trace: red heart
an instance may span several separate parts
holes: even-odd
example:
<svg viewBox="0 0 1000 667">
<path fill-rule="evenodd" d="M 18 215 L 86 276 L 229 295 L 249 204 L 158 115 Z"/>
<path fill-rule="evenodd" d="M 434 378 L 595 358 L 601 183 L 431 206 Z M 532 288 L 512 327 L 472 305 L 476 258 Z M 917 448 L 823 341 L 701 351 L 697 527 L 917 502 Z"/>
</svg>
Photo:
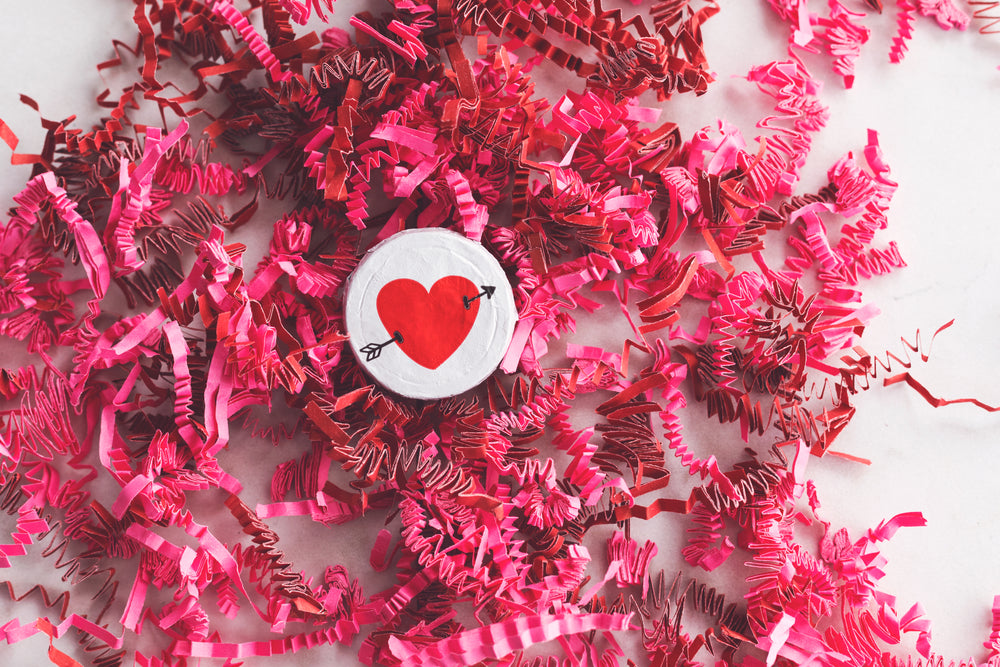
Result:
<svg viewBox="0 0 1000 667">
<path fill-rule="evenodd" d="M 463 297 L 470 298 L 478 293 L 476 285 L 465 277 L 453 275 L 438 279 L 428 292 L 422 284 L 410 279 L 398 279 L 386 283 L 379 292 L 376 302 L 378 314 L 389 335 L 393 337 L 397 331 L 403 340 L 396 343 L 402 352 L 419 365 L 432 370 L 444 363 L 462 344 L 474 324 L 480 301 L 472 301 L 467 308 Z"/>
</svg>

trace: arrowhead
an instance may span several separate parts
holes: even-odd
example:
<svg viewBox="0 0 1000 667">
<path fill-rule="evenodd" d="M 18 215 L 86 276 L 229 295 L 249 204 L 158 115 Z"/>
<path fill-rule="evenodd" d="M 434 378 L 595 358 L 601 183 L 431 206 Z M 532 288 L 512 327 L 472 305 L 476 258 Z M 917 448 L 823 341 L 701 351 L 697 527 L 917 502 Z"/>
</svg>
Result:
<svg viewBox="0 0 1000 667">
<path fill-rule="evenodd" d="M 481 286 L 487 299 L 490 299 L 496 290 L 496 286 Z"/>
</svg>

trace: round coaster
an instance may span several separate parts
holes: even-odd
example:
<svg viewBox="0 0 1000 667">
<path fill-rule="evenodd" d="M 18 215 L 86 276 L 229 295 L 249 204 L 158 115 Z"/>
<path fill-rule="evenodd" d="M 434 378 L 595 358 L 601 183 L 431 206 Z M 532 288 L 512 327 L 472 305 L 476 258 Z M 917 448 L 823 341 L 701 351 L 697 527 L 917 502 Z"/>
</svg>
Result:
<svg viewBox="0 0 1000 667">
<path fill-rule="evenodd" d="M 497 368 L 509 345 L 517 318 L 512 290 L 498 261 L 479 244 L 457 233 L 439 228 L 401 231 L 370 249 L 347 282 L 345 301 L 345 321 L 351 347 L 362 366 L 380 385 L 402 396 L 421 399 L 436 399 L 457 395 L 480 384 Z"/>
</svg>

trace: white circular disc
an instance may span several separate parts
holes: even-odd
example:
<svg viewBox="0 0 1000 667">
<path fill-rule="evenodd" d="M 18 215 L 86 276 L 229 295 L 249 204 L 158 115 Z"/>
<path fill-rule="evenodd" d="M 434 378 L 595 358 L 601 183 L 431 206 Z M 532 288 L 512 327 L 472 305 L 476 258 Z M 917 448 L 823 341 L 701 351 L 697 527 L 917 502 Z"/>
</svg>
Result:
<svg viewBox="0 0 1000 667">
<path fill-rule="evenodd" d="M 402 396 L 420 399 L 436 399 L 457 395 L 480 384 L 497 368 L 509 345 L 517 319 L 512 291 L 500 263 L 481 245 L 457 233 L 437 228 L 400 231 L 369 250 L 347 282 L 345 301 L 345 322 L 352 350 L 365 370 L 382 386 Z"/>
</svg>

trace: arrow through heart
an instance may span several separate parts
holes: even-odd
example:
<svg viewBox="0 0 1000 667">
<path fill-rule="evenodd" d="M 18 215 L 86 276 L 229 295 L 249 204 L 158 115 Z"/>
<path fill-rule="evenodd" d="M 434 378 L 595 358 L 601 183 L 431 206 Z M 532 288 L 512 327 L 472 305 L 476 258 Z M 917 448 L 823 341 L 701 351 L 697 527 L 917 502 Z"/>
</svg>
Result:
<svg viewBox="0 0 1000 667">
<path fill-rule="evenodd" d="M 392 336 L 387 342 L 367 344 L 361 351 L 366 354 L 369 361 L 378 357 L 383 347 L 395 343 L 404 354 L 420 366 L 432 370 L 436 369 L 455 353 L 466 339 L 476 319 L 482 297 L 491 298 L 495 290 L 494 286 L 482 286 L 481 292 L 471 280 L 461 276 L 453 275 L 438 279 L 428 291 L 420 282 L 406 278 L 390 281 L 383 286 L 376 299 L 377 312 L 383 325 Z"/>
</svg>

